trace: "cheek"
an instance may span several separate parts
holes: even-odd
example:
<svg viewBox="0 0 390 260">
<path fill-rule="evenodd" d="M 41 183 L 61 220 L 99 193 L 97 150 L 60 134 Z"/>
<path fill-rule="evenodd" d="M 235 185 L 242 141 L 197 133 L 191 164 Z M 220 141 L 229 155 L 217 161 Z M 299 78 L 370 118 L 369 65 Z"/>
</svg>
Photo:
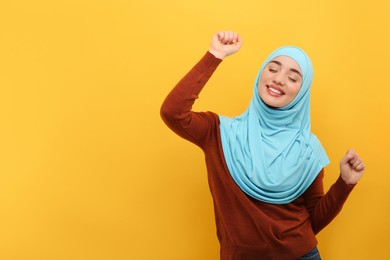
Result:
<svg viewBox="0 0 390 260">
<path fill-rule="evenodd" d="M 295 96 L 297 95 L 301 87 L 301 86 L 300 82 L 299 84 L 295 84 L 291 86 L 291 94 Z"/>
<path fill-rule="evenodd" d="M 264 86 L 263 88 L 264 84 L 264 82 L 260 80 L 259 81 L 257 87 L 257 92 L 261 99 L 265 98 L 264 97 L 264 94 L 266 90 Z"/>
<path fill-rule="evenodd" d="M 267 81 L 270 77 L 270 75 L 266 70 L 264 71 L 263 72 L 260 77 L 260 81 L 265 82 L 263 81 Z"/>
<path fill-rule="evenodd" d="M 261 91 L 267 83 L 267 80 L 265 76 L 263 75 L 262 75 L 259 80 L 257 85 L 259 93 Z"/>
<path fill-rule="evenodd" d="M 269 83 L 269 77 L 266 77 L 268 76 L 264 73 L 263 73 L 260 78 L 258 82 L 258 91 L 260 92 L 264 90 L 265 86 L 265 85 Z"/>
<path fill-rule="evenodd" d="M 258 90 L 262 89 L 260 87 L 260 86 L 265 84 L 266 81 L 264 73 L 262 73 L 258 81 L 257 88 L 258 86 Z"/>
</svg>

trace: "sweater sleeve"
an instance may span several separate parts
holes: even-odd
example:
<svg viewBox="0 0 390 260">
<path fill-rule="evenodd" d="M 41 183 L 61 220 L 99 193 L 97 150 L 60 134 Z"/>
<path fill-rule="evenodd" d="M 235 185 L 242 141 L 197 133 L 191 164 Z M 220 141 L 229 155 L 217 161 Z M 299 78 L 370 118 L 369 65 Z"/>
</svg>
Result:
<svg viewBox="0 0 390 260">
<path fill-rule="evenodd" d="M 328 192 L 324 196 L 323 182 L 324 172 L 323 168 L 315 180 L 312 184 L 306 191 L 304 194 L 305 205 L 307 209 L 310 214 L 310 218 L 312 223 L 312 227 L 315 234 L 319 233 L 322 229 L 328 225 L 338 214 L 341 210 L 350 193 L 353 189 L 355 185 L 350 185 L 346 184 L 340 176 L 337 180 L 330 188 Z"/>
<path fill-rule="evenodd" d="M 215 114 L 210 112 L 193 112 L 192 107 L 199 94 L 222 60 L 217 58 L 208 51 L 203 57 L 178 83 L 168 95 L 164 101 L 160 110 L 160 115 L 167 126 L 180 136 L 192 142 L 201 147 L 204 142 L 208 132 L 211 126 L 210 122 L 211 118 L 215 118 Z"/>
</svg>

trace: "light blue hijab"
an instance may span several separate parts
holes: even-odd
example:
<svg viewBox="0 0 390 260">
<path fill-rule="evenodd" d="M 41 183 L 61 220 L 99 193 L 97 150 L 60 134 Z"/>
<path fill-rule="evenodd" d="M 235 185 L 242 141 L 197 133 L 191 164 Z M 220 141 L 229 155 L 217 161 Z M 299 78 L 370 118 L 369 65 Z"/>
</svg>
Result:
<svg viewBox="0 0 390 260">
<path fill-rule="evenodd" d="M 261 201 L 274 204 L 285 204 L 294 200 L 304 193 L 314 180 L 323 167 L 330 163 L 326 153 L 316 136 L 311 133 L 310 114 L 310 88 L 313 77 L 313 71 L 311 62 L 307 55 L 299 48 L 288 46 L 279 48 L 270 55 L 261 67 L 253 87 L 253 96 L 249 107 L 242 115 L 232 118 L 220 116 L 220 131 L 224 156 L 230 173 L 235 182 L 245 193 L 254 198 Z M 295 60 L 300 66 L 303 76 L 302 85 L 295 99 L 287 105 L 281 108 L 270 108 L 262 101 L 258 93 L 258 83 L 261 75 L 268 62 L 279 56 L 287 56 Z"/>
</svg>

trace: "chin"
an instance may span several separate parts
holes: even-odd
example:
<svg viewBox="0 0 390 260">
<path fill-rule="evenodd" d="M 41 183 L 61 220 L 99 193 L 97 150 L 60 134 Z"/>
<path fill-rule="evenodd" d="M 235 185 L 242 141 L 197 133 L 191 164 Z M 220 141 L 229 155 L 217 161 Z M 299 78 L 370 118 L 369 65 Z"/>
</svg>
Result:
<svg viewBox="0 0 390 260">
<path fill-rule="evenodd" d="M 264 104 L 268 107 L 273 109 L 277 109 L 281 107 L 281 106 L 278 105 L 273 102 L 270 102 L 266 101 L 260 97 Z"/>
</svg>

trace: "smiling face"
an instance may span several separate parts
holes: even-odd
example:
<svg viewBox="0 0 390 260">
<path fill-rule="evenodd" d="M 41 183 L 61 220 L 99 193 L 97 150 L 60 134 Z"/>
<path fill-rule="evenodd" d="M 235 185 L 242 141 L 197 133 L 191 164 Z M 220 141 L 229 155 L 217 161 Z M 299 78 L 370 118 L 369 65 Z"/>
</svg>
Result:
<svg viewBox="0 0 390 260">
<path fill-rule="evenodd" d="M 297 62 L 293 59 L 289 57 L 285 56 L 278 56 L 269 62 L 264 69 L 259 80 L 258 85 L 258 92 L 260 96 L 264 103 L 271 107 L 278 108 L 284 107 L 290 103 L 297 95 L 302 84 L 302 73 L 300 67 Z"/>
</svg>

